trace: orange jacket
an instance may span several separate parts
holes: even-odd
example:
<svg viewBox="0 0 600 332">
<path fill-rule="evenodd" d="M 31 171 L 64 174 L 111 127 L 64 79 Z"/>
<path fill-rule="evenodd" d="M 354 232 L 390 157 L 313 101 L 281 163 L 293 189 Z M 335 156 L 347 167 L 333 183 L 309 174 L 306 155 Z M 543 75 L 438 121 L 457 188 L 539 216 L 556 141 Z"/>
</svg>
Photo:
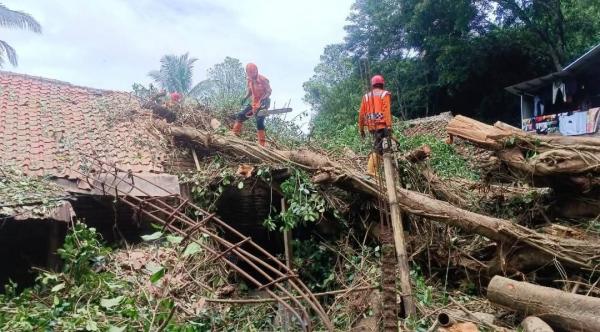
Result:
<svg viewBox="0 0 600 332">
<path fill-rule="evenodd" d="M 268 79 L 262 75 L 258 75 L 256 79 L 247 79 L 247 90 L 251 93 L 252 101 L 252 110 L 255 111 L 259 109 L 261 101 L 265 98 L 269 97 L 272 91 Z"/>
<path fill-rule="evenodd" d="M 362 132 L 365 125 L 369 131 L 374 131 L 379 129 L 390 128 L 392 127 L 391 109 L 391 93 L 382 89 L 375 88 L 370 92 L 364 95 L 362 99 L 358 121 L 359 129 Z"/>
</svg>

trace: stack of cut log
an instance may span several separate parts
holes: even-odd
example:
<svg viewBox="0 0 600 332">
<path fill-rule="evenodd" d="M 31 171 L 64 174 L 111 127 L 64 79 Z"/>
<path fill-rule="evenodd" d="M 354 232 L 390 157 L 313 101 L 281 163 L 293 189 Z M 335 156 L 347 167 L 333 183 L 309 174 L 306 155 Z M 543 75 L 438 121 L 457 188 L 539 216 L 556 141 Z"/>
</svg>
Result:
<svg viewBox="0 0 600 332">
<path fill-rule="evenodd" d="M 530 134 L 502 122 L 498 122 L 492 126 L 460 115 L 450 121 L 447 127 L 448 134 L 452 137 L 459 137 L 478 146 L 494 152 L 496 157 L 504 163 L 514 176 L 524 182 L 537 187 L 548 187 L 554 189 L 556 199 L 551 212 L 563 217 L 571 218 L 594 217 L 600 215 L 600 137 L 576 137 L 540 135 Z"/>
<path fill-rule="evenodd" d="M 448 135 L 459 137 L 484 148 L 495 151 L 497 157 L 509 167 L 514 173 L 519 175 L 533 185 L 583 193 L 587 193 L 600 188 L 600 137 L 578 137 L 550 136 L 530 134 L 499 121 L 493 126 L 459 115 L 450 121 L 447 127 Z"/>
</svg>

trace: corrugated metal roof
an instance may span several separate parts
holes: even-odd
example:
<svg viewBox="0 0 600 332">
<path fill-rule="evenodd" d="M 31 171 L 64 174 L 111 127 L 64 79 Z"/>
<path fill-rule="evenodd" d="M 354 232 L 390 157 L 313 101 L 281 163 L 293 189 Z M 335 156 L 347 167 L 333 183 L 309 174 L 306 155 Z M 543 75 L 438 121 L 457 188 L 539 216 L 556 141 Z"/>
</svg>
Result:
<svg viewBox="0 0 600 332">
<path fill-rule="evenodd" d="M 555 80 L 573 76 L 581 73 L 591 68 L 594 70 L 599 70 L 596 65 L 600 63 L 600 43 L 567 66 L 563 70 L 540 77 L 522 82 L 505 88 L 509 92 L 518 95 L 525 93 L 534 91 L 551 84 Z"/>
</svg>

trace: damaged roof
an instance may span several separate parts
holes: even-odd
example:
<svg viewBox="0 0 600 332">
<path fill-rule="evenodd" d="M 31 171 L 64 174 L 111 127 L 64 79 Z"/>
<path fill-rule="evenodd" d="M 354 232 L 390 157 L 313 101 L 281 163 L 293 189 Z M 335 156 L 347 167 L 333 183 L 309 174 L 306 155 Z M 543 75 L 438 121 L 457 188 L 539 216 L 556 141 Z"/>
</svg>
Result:
<svg viewBox="0 0 600 332">
<path fill-rule="evenodd" d="M 11 167 L 0 168 L 0 219 L 8 217 L 18 220 L 33 219 L 51 219 L 65 221 L 70 221 L 74 213 L 68 199 L 68 195 L 61 187 L 45 178 L 41 177 L 34 177 L 26 176 L 20 171 Z"/>
<path fill-rule="evenodd" d="M 561 70 L 544 76 L 521 82 L 505 88 L 507 91 L 516 95 L 520 95 L 526 93 L 534 93 L 540 89 L 553 83 L 554 81 L 576 76 L 591 77 L 589 78 L 596 79 L 600 73 L 600 43 L 580 57 Z"/>
<path fill-rule="evenodd" d="M 162 173 L 165 152 L 158 137 L 150 134 L 147 126 L 151 117 L 150 112 L 142 109 L 139 101 L 129 93 L 76 86 L 66 82 L 0 71 L 0 164 L 5 167 L 9 166 L 14 167 L 29 176 L 46 176 L 79 181 L 80 175 L 74 171 L 80 169 L 82 155 L 95 155 L 117 163 L 118 167 L 134 172 Z"/>
</svg>

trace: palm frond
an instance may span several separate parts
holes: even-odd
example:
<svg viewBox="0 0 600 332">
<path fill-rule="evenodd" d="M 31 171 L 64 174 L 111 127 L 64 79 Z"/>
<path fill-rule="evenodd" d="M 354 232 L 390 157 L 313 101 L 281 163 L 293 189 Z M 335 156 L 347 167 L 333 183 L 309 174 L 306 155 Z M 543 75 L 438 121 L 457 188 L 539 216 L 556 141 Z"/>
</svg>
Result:
<svg viewBox="0 0 600 332">
<path fill-rule="evenodd" d="M 28 30 L 32 31 L 36 33 L 41 33 L 42 31 L 41 25 L 29 14 L 24 12 L 11 10 L 4 5 L 0 4 L 0 26 L 10 28 L 16 28 Z"/>
<path fill-rule="evenodd" d="M 166 55 L 162 57 L 160 61 L 161 65 L 159 70 L 151 71 L 148 75 L 152 78 L 164 89 L 170 92 L 174 92 L 176 91 L 184 94 L 188 94 L 191 91 L 193 82 L 193 63 L 198 60 L 195 58 L 190 58 L 188 53 L 179 56 L 175 55 Z"/>
<path fill-rule="evenodd" d="M 0 40 L 0 67 L 2 67 L 4 62 L 4 57 L 8 58 L 8 60 L 13 66 L 17 66 L 18 62 L 17 55 L 15 49 L 9 45 L 9 44 L 4 41 Z"/>
</svg>

